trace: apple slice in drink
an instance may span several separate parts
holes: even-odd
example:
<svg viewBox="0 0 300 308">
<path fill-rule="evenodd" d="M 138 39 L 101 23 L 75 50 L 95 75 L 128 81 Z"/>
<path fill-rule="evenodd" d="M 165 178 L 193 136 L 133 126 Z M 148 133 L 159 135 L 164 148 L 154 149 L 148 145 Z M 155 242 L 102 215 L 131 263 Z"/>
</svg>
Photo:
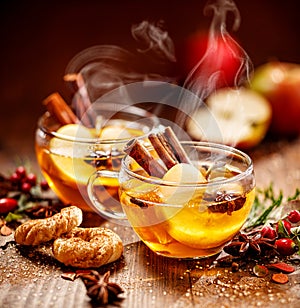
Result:
<svg viewBox="0 0 300 308">
<path fill-rule="evenodd" d="M 206 183 L 206 179 L 198 169 L 191 164 L 183 163 L 178 163 L 180 164 L 175 164 L 164 176 L 162 180 L 171 183 L 160 187 L 160 192 L 165 203 L 169 204 L 182 205 L 186 204 L 197 192 L 195 183 Z M 181 184 L 186 186 L 178 186 Z M 190 183 L 190 186 L 187 185 Z"/>
<path fill-rule="evenodd" d="M 226 144 L 238 147 L 243 149 L 247 149 L 255 146 L 263 139 L 269 127 L 271 119 L 271 107 L 268 101 L 259 94 L 251 90 L 243 88 L 240 89 L 222 88 L 207 98 L 207 104 L 195 111 L 191 118 L 187 123 L 187 131 L 194 139 Z"/>
</svg>

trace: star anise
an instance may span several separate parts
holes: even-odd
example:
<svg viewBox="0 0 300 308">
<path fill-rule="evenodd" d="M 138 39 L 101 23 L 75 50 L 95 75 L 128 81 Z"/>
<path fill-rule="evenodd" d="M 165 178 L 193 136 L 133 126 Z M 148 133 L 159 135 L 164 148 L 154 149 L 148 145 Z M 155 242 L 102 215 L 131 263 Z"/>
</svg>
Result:
<svg viewBox="0 0 300 308">
<path fill-rule="evenodd" d="M 34 219 L 47 218 L 52 216 L 55 214 L 60 212 L 63 207 L 65 207 L 66 206 L 59 202 L 58 202 L 54 204 L 45 205 L 39 204 L 29 208 L 24 211 L 30 218 Z"/>
<path fill-rule="evenodd" d="M 98 170 L 108 170 L 106 169 L 112 170 L 119 169 L 121 162 L 123 156 L 119 149 L 113 148 L 109 149 L 111 150 L 104 150 L 98 149 L 91 153 L 86 157 L 85 162 L 91 165 L 97 169 Z"/>
<path fill-rule="evenodd" d="M 229 254 L 235 256 L 256 256 L 265 255 L 275 250 L 274 240 L 272 239 L 262 237 L 261 231 L 256 231 L 249 233 L 244 233 L 240 232 L 233 240 L 232 242 L 224 247 L 224 251 Z"/>
<path fill-rule="evenodd" d="M 122 299 L 118 295 L 124 292 L 122 288 L 116 283 L 109 282 L 110 272 L 111 271 L 107 271 L 102 277 L 97 271 L 93 270 L 87 274 L 81 274 L 79 275 L 83 281 L 87 289 L 87 294 L 92 300 L 98 304 L 105 305 L 116 301 L 120 301 Z"/>
<path fill-rule="evenodd" d="M 242 208 L 247 198 L 239 194 L 225 191 L 217 191 L 217 192 L 212 201 L 213 201 L 211 205 L 209 207 L 210 212 L 226 213 L 230 216 L 233 211 L 236 211 Z"/>
</svg>

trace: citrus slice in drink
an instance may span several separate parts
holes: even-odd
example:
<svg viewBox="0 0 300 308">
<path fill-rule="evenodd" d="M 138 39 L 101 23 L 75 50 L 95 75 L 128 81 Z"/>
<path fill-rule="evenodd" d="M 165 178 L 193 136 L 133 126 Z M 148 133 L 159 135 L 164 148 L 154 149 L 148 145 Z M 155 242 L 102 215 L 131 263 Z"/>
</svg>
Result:
<svg viewBox="0 0 300 308">
<path fill-rule="evenodd" d="M 81 184 L 86 185 L 88 179 L 93 172 L 95 172 L 95 168 L 84 160 L 88 154 L 88 143 L 78 142 L 79 140 L 81 141 L 95 138 L 91 130 L 81 125 L 75 124 L 68 124 L 58 129 L 56 133 L 57 137 L 53 137 L 50 141 L 50 145 L 49 147 L 53 164 L 53 167 L 57 169 L 55 171 L 68 186 L 77 187 L 77 184 Z"/>
<path fill-rule="evenodd" d="M 232 237 L 239 229 L 241 225 L 230 224 L 226 226 L 222 223 L 222 218 L 216 215 L 223 216 L 228 214 L 208 214 L 208 212 L 202 212 L 197 209 L 199 207 L 187 206 L 171 218 L 168 222 L 168 232 L 174 239 L 183 244 L 193 248 L 202 249 L 217 247 L 225 243 L 232 238 Z"/>
<path fill-rule="evenodd" d="M 198 197 L 193 200 L 190 200 L 184 207 L 177 211 L 178 212 L 168 219 L 168 233 L 177 241 L 190 247 L 201 249 L 211 248 L 219 246 L 224 244 L 230 240 L 234 234 L 236 234 L 242 226 L 246 219 L 250 209 L 249 202 L 245 201 L 245 203 L 240 210 L 230 213 L 218 211 L 213 212 L 209 210 L 209 202 L 206 202 L 200 198 L 202 197 Z"/>
<path fill-rule="evenodd" d="M 127 139 L 132 138 L 133 136 L 128 130 L 126 127 L 118 126 L 114 125 L 116 126 L 110 125 L 112 126 L 107 126 L 102 129 L 100 133 L 99 138 L 101 140 L 108 140 Z"/>
</svg>

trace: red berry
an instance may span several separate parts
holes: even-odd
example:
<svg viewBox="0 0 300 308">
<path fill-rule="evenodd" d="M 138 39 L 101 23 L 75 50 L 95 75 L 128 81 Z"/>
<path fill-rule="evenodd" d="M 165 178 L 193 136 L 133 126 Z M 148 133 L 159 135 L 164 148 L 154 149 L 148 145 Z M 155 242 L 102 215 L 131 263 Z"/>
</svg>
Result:
<svg viewBox="0 0 300 308">
<path fill-rule="evenodd" d="M 25 181 L 26 182 L 30 184 L 31 186 L 35 186 L 37 181 L 37 178 L 35 174 L 31 173 L 29 173 L 26 178 Z"/>
<path fill-rule="evenodd" d="M 22 192 L 26 193 L 30 192 L 30 191 L 32 187 L 30 183 L 26 182 L 24 182 L 21 187 Z"/>
<path fill-rule="evenodd" d="M 289 214 L 287 218 L 288 218 L 288 220 L 292 223 L 298 223 L 300 220 L 300 212 L 297 210 L 292 210 Z"/>
<path fill-rule="evenodd" d="M 275 241 L 276 248 L 280 255 L 287 256 L 291 255 L 298 251 L 299 249 L 299 248 L 294 242 L 294 241 L 288 238 L 282 238 Z"/>
<path fill-rule="evenodd" d="M 49 188 L 49 186 L 46 180 L 42 180 L 40 183 L 41 190 L 43 191 L 47 191 Z"/>
<path fill-rule="evenodd" d="M 18 204 L 17 200 L 10 198 L 1 198 L 0 201 L 0 214 L 8 213 L 8 212 L 12 211 L 17 208 Z"/>
<path fill-rule="evenodd" d="M 277 233 L 276 233 L 275 229 L 274 229 L 270 226 L 266 226 L 261 230 L 261 234 L 263 238 L 274 239 L 277 237 Z"/>
<path fill-rule="evenodd" d="M 14 184 L 18 184 L 21 180 L 20 176 L 15 172 L 10 176 L 10 181 Z"/>
<path fill-rule="evenodd" d="M 19 166 L 15 171 L 16 175 L 17 173 L 21 179 L 25 178 L 27 173 L 25 167 L 21 166 Z"/>
<path fill-rule="evenodd" d="M 280 222 L 276 224 L 276 232 L 279 233 L 280 233 L 280 229 L 279 224 L 281 224 L 289 235 L 290 233 L 290 231 L 291 227 L 292 227 L 290 222 L 286 220 L 280 220 L 282 221 L 278 221 Z"/>
</svg>

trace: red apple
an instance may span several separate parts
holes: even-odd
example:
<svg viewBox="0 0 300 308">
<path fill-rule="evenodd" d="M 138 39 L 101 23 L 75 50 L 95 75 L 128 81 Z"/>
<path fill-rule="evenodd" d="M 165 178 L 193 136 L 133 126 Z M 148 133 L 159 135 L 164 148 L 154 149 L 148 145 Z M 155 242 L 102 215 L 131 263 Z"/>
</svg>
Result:
<svg viewBox="0 0 300 308">
<path fill-rule="evenodd" d="M 300 64 L 282 62 L 269 62 L 255 69 L 251 84 L 251 88 L 264 96 L 271 103 L 272 109 L 272 120 L 270 128 L 270 131 L 278 135 L 295 135 L 300 133 Z"/>
<path fill-rule="evenodd" d="M 218 83 L 218 87 L 227 86 L 233 86 L 235 77 L 241 65 L 242 50 L 236 42 L 227 34 L 217 34 L 210 37 L 207 33 L 199 31 L 193 34 L 187 39 L 184 49 L 183 61 L 184 71 L 186 75 L 201 61 L 206 61 L 207 65 L 205 67 L 210 69 L 202 74 L 208 74 L 205 78 L 209 79 L 209 74 L 213 74 L 215 72 L 222 72 L 222 79 Z"/>
</svg>

